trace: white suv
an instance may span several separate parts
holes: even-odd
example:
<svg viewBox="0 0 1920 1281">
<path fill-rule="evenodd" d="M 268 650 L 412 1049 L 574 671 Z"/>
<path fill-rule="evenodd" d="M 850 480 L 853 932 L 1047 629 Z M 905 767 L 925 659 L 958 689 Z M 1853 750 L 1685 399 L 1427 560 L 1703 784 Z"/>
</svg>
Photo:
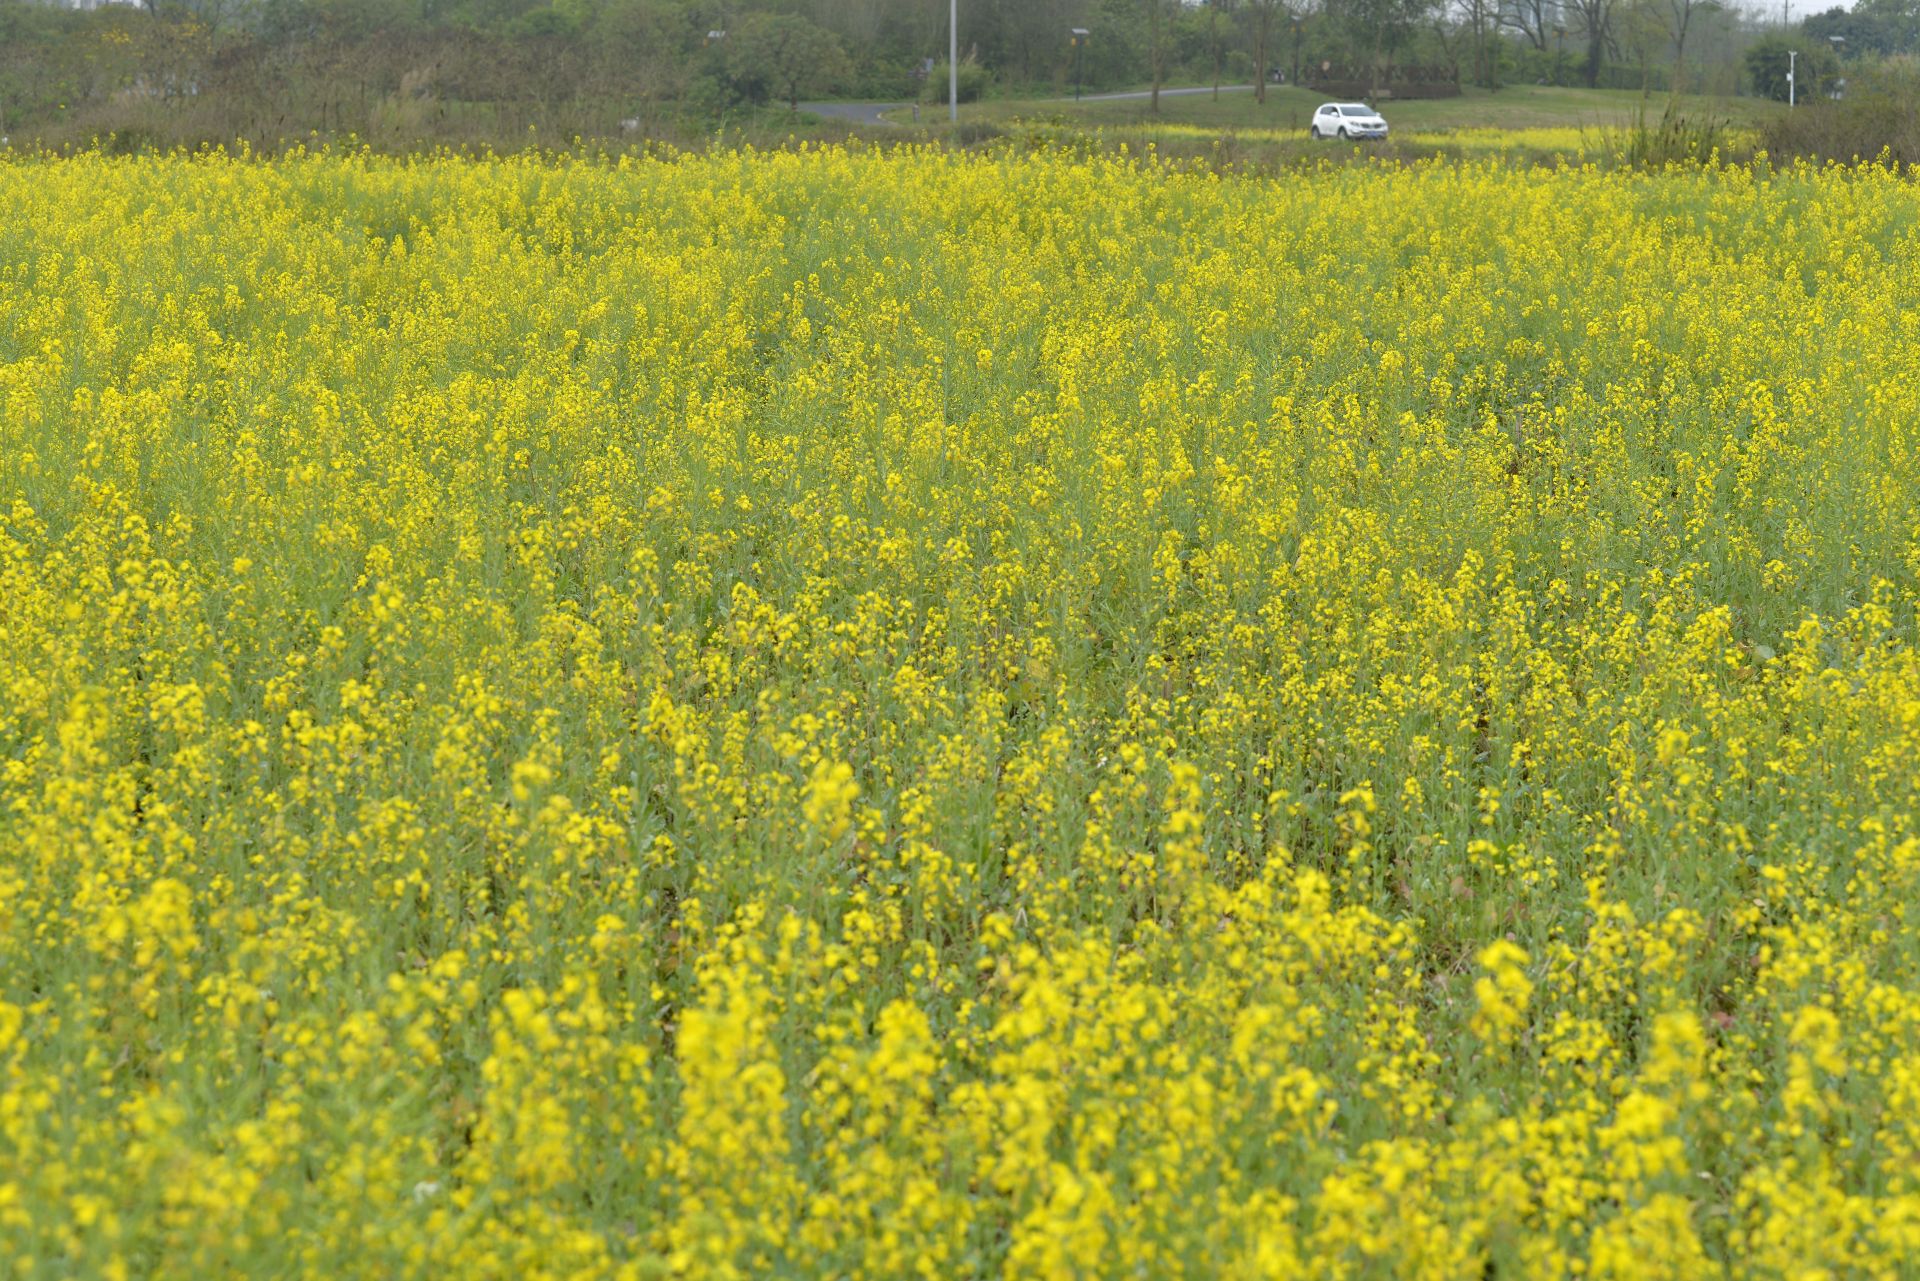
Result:
<svg viewBox="0 0 1920 1281">
<path fill-rule="evenodd" d="M 1321 106 L 1315 113 L 1310 124 L 1310 133 L 1313 138 L 1385 138 L 1389 132 L 1387 123 L 1376 110 L 1363 104 L 1341 104 L 1329 103 Z"/>
</svg>

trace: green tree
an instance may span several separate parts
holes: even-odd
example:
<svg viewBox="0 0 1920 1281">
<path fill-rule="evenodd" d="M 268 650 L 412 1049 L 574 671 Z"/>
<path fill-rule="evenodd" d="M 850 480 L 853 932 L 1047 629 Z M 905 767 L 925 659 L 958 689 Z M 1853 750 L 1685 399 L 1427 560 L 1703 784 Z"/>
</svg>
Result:
<svg viewBox="0 0 1920 1281">
<path fill-rule="evenodd" d="M 1369 96 L 1377 94 L 1387 71 L 1400 51 L 1410 44 L 1418 27 L 1435 7 L 1434 0 L 1328 0 L 1326 11 L 1346 47 L 1369 80 Z"/>
<path fill-rule="evenodd" d="M 748 98 L 761 102 L 776 94 L 796 110 L 801 95 L 829 91 L 851 74 L 851 64 L 839 40 L 828 31 L 795 14 L 755 12 L 740 18 L 727 33 L 727 63 L 729 73 Z"/>
<path fill-rule="evenodd" d="M 1920 51 L 1920 0 L 1858 0 L 1853 11 L 1855 16 L 1871 24 L 1881 46 L 1889 52 L 1910 53 Z"/>
<path fill-rule="evenodd" d="M 1826 11 L 1802 19 L 1801 30 L 1808 38 L 1831 42 L 1836 37 L 1845 45 L 1840 51 L 1844 58 L 1893 52 L 1890 32 L 1883 21 L 1835 5 Z"/>
<path fill-rule="evenodd" d="M 1829 46 L 1808 40 L 1769 35 L 1752 46 L 1744 57 L 1750 84 L 1756 93 L 1783 102 L 1789 100 L 1788 74 L 1791 63 L 1797 82 L 1796 98 L 1811 99 L 1824 92 L 1841 73 L 1838 59 Z"/>
</svg>

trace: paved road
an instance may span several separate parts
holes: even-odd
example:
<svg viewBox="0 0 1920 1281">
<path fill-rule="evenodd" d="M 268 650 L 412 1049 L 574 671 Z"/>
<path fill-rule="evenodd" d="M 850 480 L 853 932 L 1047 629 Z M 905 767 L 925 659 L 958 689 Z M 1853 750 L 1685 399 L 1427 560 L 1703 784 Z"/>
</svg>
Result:
<svg viewBox="0 0 1920 1281">
<path fill-rule="evenodd" d="M 800 102 L 799 110 L 860 125 L 886 126 L 895 123 L 884 119 L 882 112 L 908 109 L 912 104 L 903 102 Z M 1083 95 L 1078 101 L 1089 102 L 1150 99 L 1151 91 L 1126 91 Z M 1211 86 L 1187 88 L 1162 88 L 1161 97 L 1174 97 L 1210 94 L 1214 92 Z M 925 106 L 922 114 L 931 124 L 945 118 L 945 100 Z M 1254 86 L 1248 84 L 1224 85 L 1220 86 L 1220 93 L 1251 91 Z M 1053 100 L 1058 102 L 1077 101 L 1069 96 Z"/>
<path fill-rule="evenodd" d="M 1129 91 L 1092 94 L 1084 94 L 1079 101 L 1143 100 L 1151 98 L 1151 91 Z M 1163 88 L 1160 92 L 1162 97 L 1172 97 L 1210 94 L 1214 92 L 1211 86 L 1189 88 Z M 1221 84 L 1219 92 L 1224 93 L 1253 90 L 1254 86 L 1249 84 Z M 1055 101 L 1074 101 L 1069 96 Z"/>
</svg>

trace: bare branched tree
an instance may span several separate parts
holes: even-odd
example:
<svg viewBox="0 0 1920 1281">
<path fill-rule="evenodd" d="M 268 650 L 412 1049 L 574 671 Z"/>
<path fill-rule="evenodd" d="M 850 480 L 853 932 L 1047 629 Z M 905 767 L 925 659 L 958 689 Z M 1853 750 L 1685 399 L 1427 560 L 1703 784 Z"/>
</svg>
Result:
<svg viewBox="0 0 1920 1281">
<path fill-rule="evenodd" d="M 1556 0 L 1498 0 L 1498 22 L 1500 26 L 1518 32 L 1536 50 L 1543 51 L 1547 48 L 1549 36 L 1559 18 L 1559 5 Z"/>
<path fill-rule="evenodd" d="M 1166 0 L 1146 0 L 1149 19 L 1149 56 L 1151 72 L 1151 110 L 1157 114 L 1160 108 L 1160 95 L 1165 73 L 1166 57 Z"/>
<path fill-rule="evenodd" d="M 1606 51 L 1613 38 L 1613 25 L 1617 0 L 1568 0 L 1567 7 L 1586 43 L 1582 74 L 1585 85 L 1590 88 L 1597 87 Z"/>
<path fill-rule="evenodd" d="M 1452 0 L 1437 16 L 1437 30 L 1442 46 L 1451 56 L 1458 58 L 1460 45 L 1464 44 L 1472 82 L 1489 89 L 1498 87 L 1499 52 L 1497 42 L 1500 14 L 1499 0 Z"/>
<path fill-rule="evenodd" d="M 1684 92 L 1686 84 L 1686 51 L 1688 36 L 1700 14 L 1719 9 L 1718 0 L 1663 0 L 1658 11 L 1674 49 L 1674 67 L 1672 85 L 1674 93 Z"/>
<path fill-rule="evenodd" d="M 1280 0 L 1245 0 L 1243 11 L 1246 16 L 1253 60 L 1256 102 L 1266 102 L 1267 83 L 1269 74 L 1272 35 L 1275 21 L 1285 10 Z"/>
</svg>

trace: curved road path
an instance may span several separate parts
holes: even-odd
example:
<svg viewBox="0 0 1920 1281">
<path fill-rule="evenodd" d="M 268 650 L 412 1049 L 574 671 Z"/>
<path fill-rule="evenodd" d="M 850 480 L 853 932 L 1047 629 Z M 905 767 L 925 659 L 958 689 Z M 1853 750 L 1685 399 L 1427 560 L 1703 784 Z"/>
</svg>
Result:
<svg viewBox="0 0 1920 1281">
<path fill-rule="evenodd" d="M 799 110 L 825 117 L 862 125 L 887 126 L 896 123 L 886 119 L 882 113 L 910 108 L 911 104 L 906 102 L 833 102 L 818 101 L 798 103 Z M 1151 91 L 1134 91 L 1085 94 L 1078 101 L 1088 102 L 1150 99 Z M 1215 92 L 1211 86 L 1177 88 L 1162 88 L 1161 97 L 1176 97 L 1209 94 Z M 943 101 L 925 106 L 922 115 L 931 121 L 946 107 Z M 1223 85 L 1218 90 L 1222 93 L 1249 91 L 1255 86 L 1247 84 Z M 1069 96 L 1051 100 L 1061 102 L 1077 101 Z"/>
<path fill-rule="evenodd" d="M 1082 95 L 1079 101 L 1145 100 L 1151 98 L 1151 90 L 1115 92 Z M 1202 87 L 1162 88 L 1160 94 L 1162 98 L 1211 94 L 1215 91 L 1211 85 Z M 1250 84 L 1222 84 L 1219 88 L 1220 93 L 1250 91 L 1255 87 Z M 1076 100 L 1069 97 L 1054 99 L 1063 102 Z"/>
</svg>

